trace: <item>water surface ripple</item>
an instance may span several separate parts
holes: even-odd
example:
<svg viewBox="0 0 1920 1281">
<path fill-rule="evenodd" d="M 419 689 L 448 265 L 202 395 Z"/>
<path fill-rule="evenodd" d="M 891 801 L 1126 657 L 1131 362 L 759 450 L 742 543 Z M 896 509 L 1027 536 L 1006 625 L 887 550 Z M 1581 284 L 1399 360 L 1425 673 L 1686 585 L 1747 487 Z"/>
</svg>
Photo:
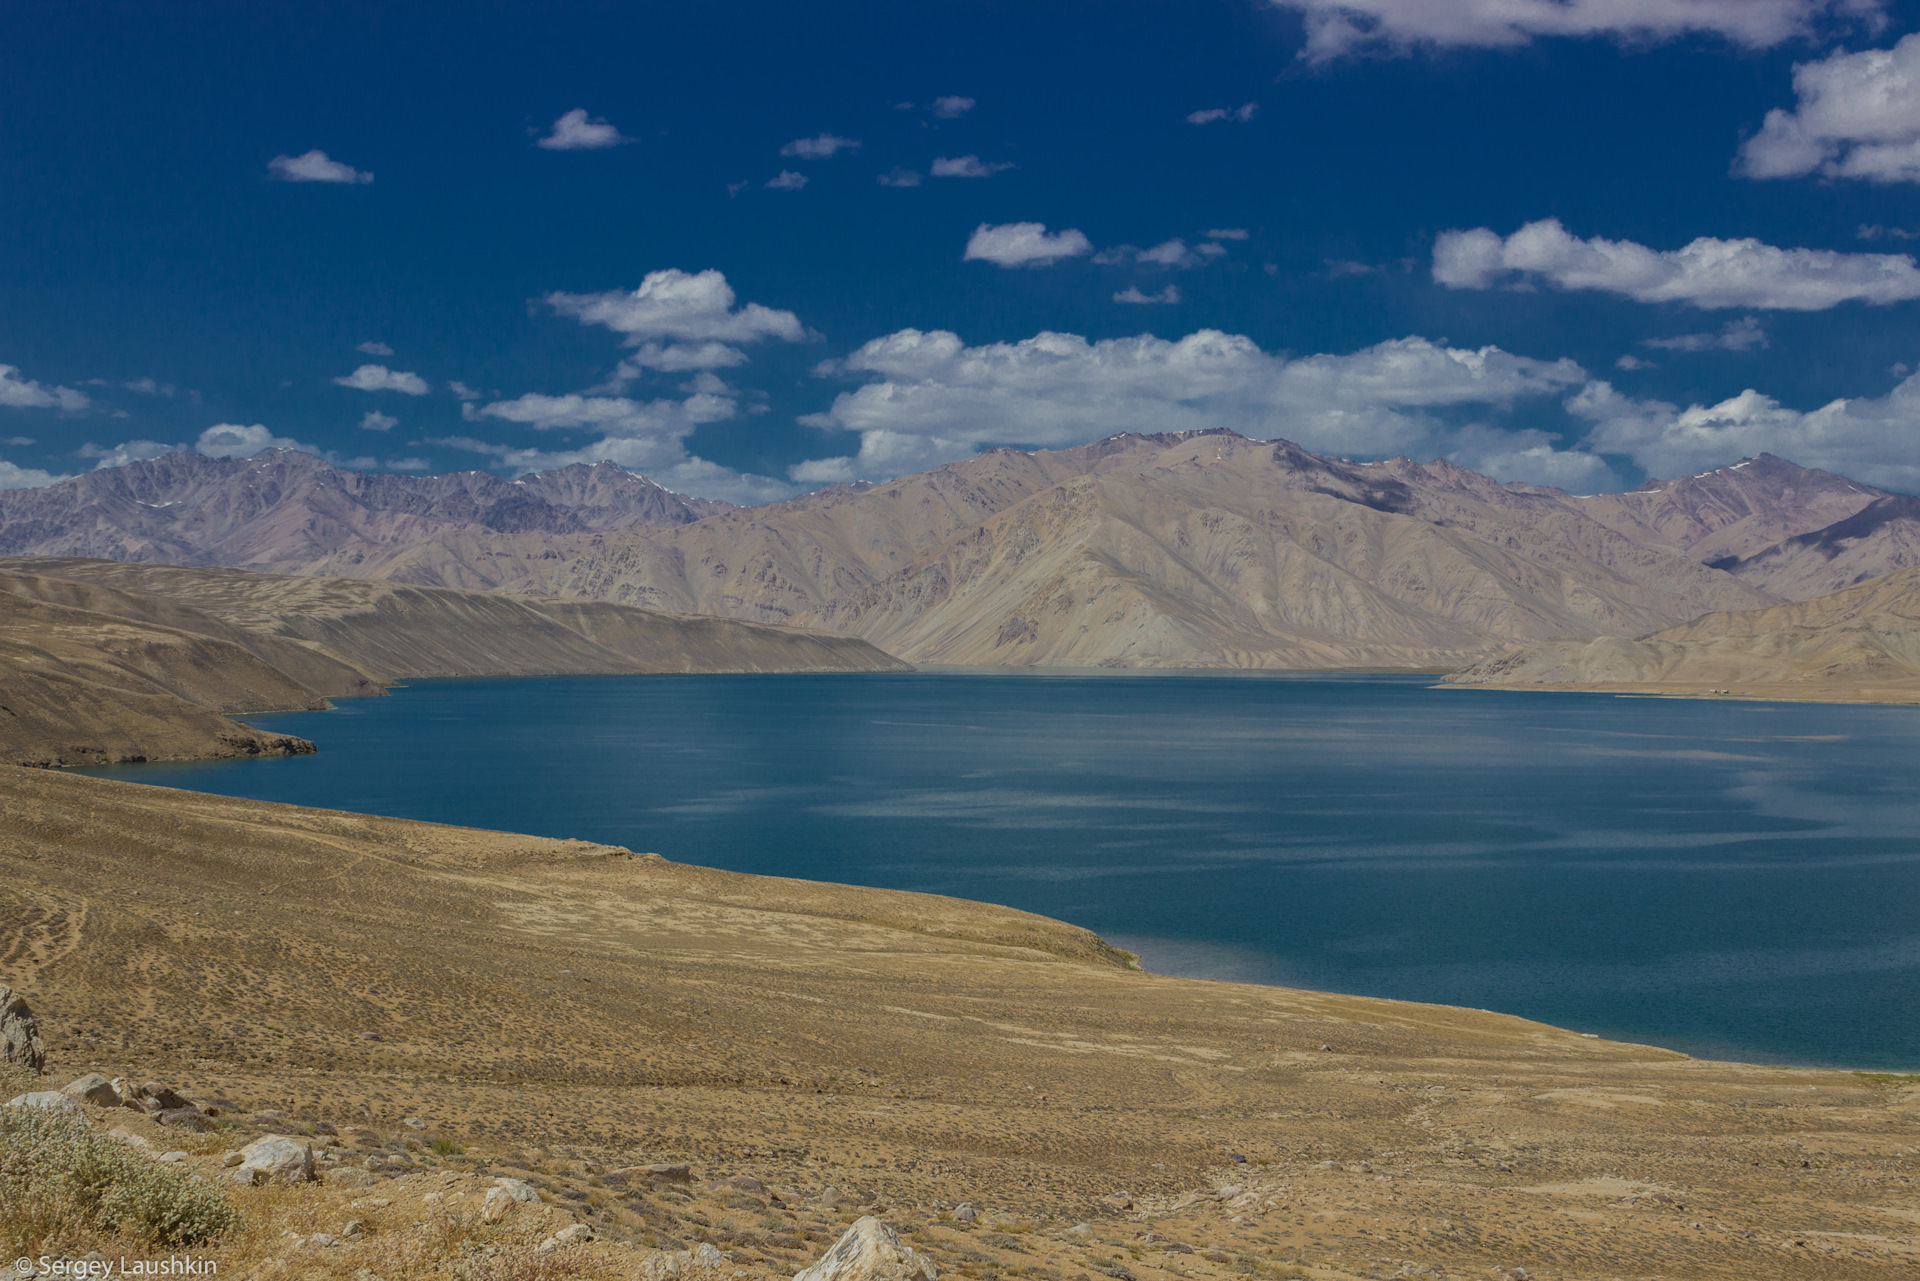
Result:
<svg viewBox="0 0 1920 1281">
<path fill-rule="evenodd" d="M 1158 971 L 1494 1008 L 1587 1031 L 1727 1058 L 1911 1070 L 1920 1067 L 1919 709 L 1664 700 L 1433 689 L 1421 676 L 907 674 L 903 675 L 556 678 L 427 682 L 327 712 L 251 718 L 263 727 L 315 739 L 319 755 L 288 760 L 142 765 L 87 772 L 246 797 L 600 841 L 735 870 L 937 892 L 1004 903 L 1082 924 L 1139 953 Z"/>
</svg>

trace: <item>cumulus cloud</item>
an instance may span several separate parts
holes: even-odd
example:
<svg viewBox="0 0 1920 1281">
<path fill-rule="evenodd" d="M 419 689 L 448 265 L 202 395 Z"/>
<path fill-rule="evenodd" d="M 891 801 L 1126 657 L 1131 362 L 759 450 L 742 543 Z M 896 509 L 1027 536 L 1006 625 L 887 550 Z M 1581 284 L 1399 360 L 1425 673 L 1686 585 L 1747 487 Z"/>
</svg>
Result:
<svg viewBox="0 0 1920 1281">
<path fill-rule="evenodd" d="M 1078 335 L 1044 332 L 1023 341 L 969 347 L 952 332 L 906 329 L 868 343 L 846 358 L 821 366 L 822 375 L 873 375 L 875 380 L 837 396 L 830 410 L 801 420 L 810 425 L 860 433 L 860 452 L 851 458 L 818 460 L 792 473 L 798 481 L 889 477 L 964 457 L 989 444 L 1066 447 L 1121 431 L 1150 432 L 1226 426 L 1257 438 L 1283 436 L 1313 449 L 1346 454 L 1381 454 L 1444 441 L 1447 431 L 1443 412 L 1463 407 L 1508 407 L 1521 398 L 1561 392 L 1584 383 L 1587 374 L 1572 360 L 1540 361 L 1490 347 L 1460 350 L 1411 336 L 1343 356 L 1321 355 L 1292 360 L 1263 350 L 1249 338 L 1203 329 L 1173 342 L 1148 335 L 1091 342 Z"/>
<path fill-rule="evenodd" d="M 322 453 L 315 446 L 275 435 L 263 425 L 216 424 L 202 432 L 194 446 L 198 453 L 215 458 L 248 458 L 268 448 L 300 451 L 315 454 Z"/>
<path fill-rule="evenodd" d="M 415 373 L 408 371 L 395 371 L 378 364 L 366 364 L 358 367 L 351 373 L 331 380 L 337 385 L 370 392 L 383 391 L 395 391 L 410 395 L 423 395 L 429 392 L 429 384 Z"/>
<path fill-rule="evenodd" d="M 1768 336 L 1756 318 L 1749 316 L 1727 323 L 1717 331 L 1643 340 L 1643 345 L 1657 349 L 1690 352 L 1717 350 L 1734 351 L 1746 351 L 1770 346 Z"/>
<path fill-rule="evenodd" d="M 1595 493 L 1609 487 L 1615 479 L 1607 460 L 1584 450 L 1559 448 L 1560 435 L 1536 429 L 1504 430 L 1473 422 L 1455 431 L 1444 441 L 1444 458 L 1458 465 L 1504 481 L 1556 487 L 1576 493 Z"/>
<path fill-rule="evenodd" d="M 810 181 L 806 175 L 795 171 L 783 170 L 773 178 L 768 180 L 764 185 L 768 190 L 799 191 Z"/>
<path fill-rule="evenodd" d="M 175 394 L 175 387 L 170 384 L 160 384 L 150 376 L 128 381 L 124 385 L 127 389 L 143 395 L 170 397 Z"/>
<path fill-rule="evenodd" d="M 558 117 L 547 132 L 536 140 L 536 145 L 547 150 L 592 150 L 617 146 L 630 140 L 622 136 L 616 127 L 599 118 L 590 118 L 584 108 L 575 108 Z"/>
<path fill-rule="evenodd" d="M 385 357 L 391 357 L 395 351 L 386 343 L 374 340 L 368 340 L 357 345 L 356 350 L 364 354 Z"/>
<path fill-rule="evenodd" d="M 15 408 L 54 408 L 69 412 L 79 412 L 90 407 L 91 402 L 85 394 L 64 386 L 46 386 L 36 381 L 20 378 L 17 366 L 0 364 L 0 406 Z"/>
<path fill-rule="evenodd" d="M 1301 58 L 1322 61 L 1372 49 L 1402 53 L 1414 47 L 1516 47 L 1540 37 L 1612 37 L 1633 42 L 1709 33 L 1748 48 L 1768 48 L 1811 33 L 1823 23 L 1856 21 L 1876 30 L 1883 24 L 1882 0 L 1270 0 L 1277 7 L 1300 12 L 1305 20 L 1307 39 Z"/>
<path fill-rule="evenodd" d="M 1654 475 L 1673 476 L 1696 472 L 1767 451 L 1805 466 L 1827 469 L 1855 479 L 1908 492 L 1920 491 L 1920 375 L 1913 375 L 1879 398 L 1842 398 L 1803 413 L 1751 388 L 1713 405 L 1694 404 L 1683 409 L 1665 401 L 1625 397 L 1604 381 L 1591 382 L 1567 402 L 1569 412 L 1594 423 L 1584 442 L 1591 452 L 1625 454 Z"/>
<path fill-rule="evenodd" d="M 577 318 L 582 324 L 603 326 L 625 336 L 627 343 L 643 349 L 632 358 L 644 367 L 690 369 L 740 363 L 724 355 L 723 346 L 702 345 L 682 349 L 678 344 L 747 344 L 770 339 L 792 342 L 804 341 L 808 333 L 793 312 L 750 303 L 736 307 L 736 295 L 723 273 L 710 269 L 696 273 L 666 269 L 647 273 L 638 289 L 590 294 L 552 293 L 545 300 L 557 313 Z M 677 346 L 659 347 L 663 341 Z"/>
<path fill-rule="evenodd" d="M 932 109 L 935 116 L 941 119 L 955 119 L 972 110 L 977 105 L 974 98 L 957 96 L 942 96 L 935 99 Z"/>
<path fill-rule="evenodd" d="M 389 431 L 398 424 L 398 419 L 375 410 L 369 410 L 364 414 L 359 426 L 362 430 L 367 430 L 383 432 Z"/>
<path fill-rule="evenodd" d="M 270 176 L 282 181 L 348 184 L 370 184 L 375 176 L 371 173 L 358 170 L 348 164 L 330 159 L 323 150 L 314 149 L 297 156 L 279 155 L 268 162 Z"/>
<path fill-rule="evenodd" d="M 482 393 L 459 380 L 449 380 L 448 385 L 449 390 L 458 398 L 463 401 L 470 401 L 482 398 Z"/>
<path fill-rule="evenodd" d="M 936 177 L 951 177 L 984 178 L 999 172 L 1017 167 L 1013 162 L 983 162 L 975 155 L 970 155 L 954 158 L 935 158 L 930 167 L 931 174 Z"/>
<path fill-rule="evenodd" d="M 1728 240 L 1700 237 L 1678 250 L 1660 251 L 1629 241 L 1574 238 L 1553 218 L 1527 224 L 1504 240 L 1490 228 L 1443 232 L 1435 241 L 1433 279 L 1455 289 L 1484 289 L 1543 281 L 1568 290 L 1597 290 L 1648 302 L 1677 302 L 1708 309 L 1739 307 L 1820 311 L 1850 300 L 1886 304 L 1920 297 L 1920 272 L 1911 256 L 1778 248 L 1751 238 Z"/>
<path fill-rule="evenodd" d="M 877 180 L 880 185 L 899 188 L 909 188 L 921 186 L 922 177 L 917 171 L 897 166 L 888 172 L 877 176 Z"/>
<path fill-rule="evenodd" d="M 1175 285 L 1168 285 L 1162 290 L 1153 294 L 1144 293 L 1135 285 L 1113 294 L 1113 302 L 1128 304 L 1176 304 L 1182 301 L 1181 290 Z"/>
<path fill-rule="evenodd" d="M 826 133 L 812 137 L 793 140 L 780 148 L 779 154 L 784 157 L 814 160 L 830 158 L 842 151 L 857 150 L 861 145 L 860 141 Z"/>
<path fill-rule="evenodd" d="M 1827 177 L 1864 179 L 1881 183 L 1920 181 L 1920 32 L 1905 37 L 1891 48 L 1850 53 L 1837 52 L 1822 60 L 1796 66 L 1793 79 L 1798 102 L 1792 112 L 1777 108 L 1767 113 L 1761 129 L 1742 146 L 1734 168 L 1738 174 L 1760 179 L 1794 177 L 1818 172 Z"/>
<path fill-rule="evenodd" d="M 1079 229 L 1067 229 L 1050 235 L 1042 222 L 1023 222 L 997 225 L 979 224 L 969 240 L 962 260 L 992 262 L 1004 268 L 1046 266 L 1066 258 L 1088 255 L 1092 252 L 1091 242 Z"/>
<path fill-rule="evenodd" d="M 1216 108 L 1197 110 L 1190 113 L 1184 118 L 1188 124 L 1201 125 L 1230 120 L 1244 123 L 1251 120 L 1258 112 L 1258 103 L 1248 102 L 1237 108 Z"/>
<path fill-rule="evenodd" d="M 23 468 L 5 460 L 0 460 L 0 490 L 11 490 L 40 488 L 71 478 L 66 475 L 52 473 L 41 469 Z"/>
</svg>

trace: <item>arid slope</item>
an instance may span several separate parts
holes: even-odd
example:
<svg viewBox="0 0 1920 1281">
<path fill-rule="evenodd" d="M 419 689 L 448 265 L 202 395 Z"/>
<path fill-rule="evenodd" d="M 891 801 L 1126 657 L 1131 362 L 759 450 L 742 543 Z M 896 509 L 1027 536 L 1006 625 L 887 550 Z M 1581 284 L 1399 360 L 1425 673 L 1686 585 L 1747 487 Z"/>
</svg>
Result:
<svg viewBox="0 0 1920 1281">
<path fill-rule="evenodd" d="M 1523 648 L 1482 662 L 1447 678 L 1450 683 L 1500 688 L 1585 689 L 1845 701 L 1920 702 L 1920 568 L 1882 576 L 1854 588 L 1805 601 L 1758 610 L 1711 614 L 1641 638 L 1604 637 L 1589 641 L 1561 641 Z"/>
<path fill-rule="evenodd" d="M 1287 1276 L 1291 1261 L 1324 1278 L 1490 1274 L 1521 1266 L 1537 1278 L 1893 1278 L 1920 1260 L 1920 1115 L 1912 1082 L 1706 1062 L 1481 1012 L 1140 974 L 1086 931 L 985 904 L 726 874 L 583 844 L 279 806 L 0 767 L 0 904 L 11 927 L 0 971 L 40 1012 L 56 1069 L 164 1080 L 243 1119 L 256 1110 L 340 1130 L 345 1158 L 381 1147 L 380 1200 L 329 1185 L 271 1211 L 335 1233 L 349 1216 L 374 1225 L 370 1238 L 330 1254 L 269 1245 L 282 1275 L 348 1278 L 378 1251 L 477 1205 L 474 1168 L 537 1178 L 554 1200 L 532 1210 L 581 1217 L 610 1241 L 713 1240 L 748 1278 L 788 1277 L 823 1247 L 796 1235 L 803 1221 L 853 1214 L 822 1195 L 829 1184 L 904 1226 L 950 1277 L 1110 1275 L 1154 1281 Z M 786 1191 L 784 1205 L 724 1188 L 688 1199 L 588 1176 L 621 1166 L 690 1162 L 697 1185 L 741 1174 Z M 467 1155 L 394 1158 L 409 1115 Z M 982 1207 L 978 1224 L 952 1217 L 961 1201 Z"/>
<path fill-rule="evenodd" d="M 40 765 L 312 750 L 299 740 L 261 734 L 225 719 L 223 713 L 324 707 L 326 698 L 377 695 L 392 681 L 438 676 L 899 670 L 907 666 L 862 641 L 734 620 L 678 616 L 602 603 L 537 600 L 347 579 L 323 579 L 105 561 L 43 558 L 0 561 L 0 760 Z"/>
</svg>

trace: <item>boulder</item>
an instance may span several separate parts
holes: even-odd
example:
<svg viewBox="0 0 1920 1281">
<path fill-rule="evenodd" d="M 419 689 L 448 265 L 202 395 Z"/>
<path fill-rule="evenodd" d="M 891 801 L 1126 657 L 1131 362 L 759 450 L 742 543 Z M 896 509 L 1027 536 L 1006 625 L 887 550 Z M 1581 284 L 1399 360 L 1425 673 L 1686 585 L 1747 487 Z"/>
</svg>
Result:
<svg viewBox="0 0 1920 1281">
<path fill-rule="evenodd" d="M 62 1111 L 84 1118 L 85 1114 L 83 1107 L 77 1100 L 59 1091 L 34 1091 L 17 1096 L 9 1101 L 8 1107 L 36 1107 Z"/>
<path fill-rule="evenodd" d="M 480 1214 L 482 1222 L 492 1224 L 500 1222 L 512 1211 L 518 1202 L 506 1189 L 497 1186 L 488 1189 L 483 1197 Z"/>
<path fill-rule="evenodd" d="M 1127 1211 L 1133 1209 L 1133 1202 L 1129 1194 L 1122 1192 L 1101 1197 L 1098 1200 L 1099 1204 L 1117 1211 Z"/>
<path fill-rule="evenodd" d="M 832 1208 L 851 1206 L 861 1206 L 869 1204 L 871 1199 L 856 1191 L 846 1192 L 834 1186 L 830 1186 L 823 1190 L 818 1200 L 820 1204 Z"/>
<path fill-rule="evenodd" d="M 691 1183 L 690 1167 L 684 1164 L 660 1163 L 642 1166 L 624 1168 L 617 1172 L 625 1175 L 646 1177 L 657 1182 L 676 1183 Z"/>
<path fill-rule="evenodd" d="M 88 1073 L 63 1086 L 61 1092 L 70 1097 L 105 1108 L 120 1106 L 122 1101 L 120 1095 L 108 1078 L 96 1073 Z"/>
<path fill-rule="evenodd" d="M 298 1185 L 314 1178 L 314 1161 L 311 1147 L 280 1136 L 269 1136 L 256 1140 L 242 1149 L 243 1159 L 240 1165 L 232 1171 L 232 1180 L 246 1186 L 275 1182 Z"/>
<path fill-rule="evenodd" d="M 184 1109 L 199 1110 L 198 1105 L 168 1086 L 155 1082 L 147 1082 L 142 1085 L 139 1092 L 142 1096 L 156 1104 L 160 1110 Z"/>
<path fill-rule="evenodd" d="M 586 1224 L 576 1223 L 553 1234 L 542 1241 L 535 1247 L 536 1253 L 546 1253 L 563 1247 L 590 1242 L 595 1239 L 592 1228 Z"/>
<path fill-rule="evenodd" d="M 515 1202 L 537 1204 L 540 1199 L 537 1190 L 524 1181 L 507 1177 L 495 1178 L 494 1188 L 504 1193 Z"/>
<path fill-rule="evenodd" d="M 902 1243 L 891 1227 L 871 1215 L 857 1220 L 818 1262 L 796 1274 L 794 1281 L 938 1281 L 937 1269 L 930 1259 Z"/>
<path fill-rule="evenodd" d="M 708 1184 L 711 1190 L 741 1192 L 756 1195 L 765 1195 L 768 1191 L 767 1185 L 756 1179 L 745 1175 L 737 1175 Z"/>
<path fill-rule="evenodd" d="M 37 1073 L 44 1068 L 45 1054 L 36 1021 L 22 996 L 5 984 L 0 984 L 0 1063 L 24 1066 Z"/>
<path fill-rule="evenodd" d="M 962 1203 L 954 1210 L 954 1218 L 962 1222 L 971 1223 L 975 1222 L 979 1216 L 978 1208 L 973 1203 Z"/>
<path fill-rule="evenodd" d="M 693 1266 L 704 1269 L 718 1269 L 727 1263 L 726 1257 L 711 1243 L 702 1242 L 694 1247 L 689 1253 L 690 1260 Z"/>
</svg>

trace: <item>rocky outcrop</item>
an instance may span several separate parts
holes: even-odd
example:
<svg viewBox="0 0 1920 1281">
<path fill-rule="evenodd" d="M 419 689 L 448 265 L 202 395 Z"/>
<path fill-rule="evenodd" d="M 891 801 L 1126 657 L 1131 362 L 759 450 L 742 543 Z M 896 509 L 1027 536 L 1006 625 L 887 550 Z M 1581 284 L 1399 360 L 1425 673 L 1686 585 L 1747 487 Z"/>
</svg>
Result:
<svg viewBox="0 0 1920 1281">
<path fill-rule="evenodd" d="M 247 1186 L 271 1183 L 295 1185 L 314 1179 L 314 1158 L 311 1146 L 286 1137 L 270 1135 L 256 1140 L 242 1149 L 240 1163 L 230 1174 L 234 1182 Z"/>
<path fill-rule="evenodd" d="M 7 985 L 0 983 L 0 1064 L 23 1067 L 37 1073 L 44 1069 L 45 1051 L 36 1020 L 22 995 Z"/>
<path fill-rule="evenodd" d="M 892 1228 L 872 1215 L 857 1219 L 818 1262 L 796 1274 L 794 1281 L 938 1281 L 938 1271 L 930 1259 L 902 1243 Z"/>
</svg>

